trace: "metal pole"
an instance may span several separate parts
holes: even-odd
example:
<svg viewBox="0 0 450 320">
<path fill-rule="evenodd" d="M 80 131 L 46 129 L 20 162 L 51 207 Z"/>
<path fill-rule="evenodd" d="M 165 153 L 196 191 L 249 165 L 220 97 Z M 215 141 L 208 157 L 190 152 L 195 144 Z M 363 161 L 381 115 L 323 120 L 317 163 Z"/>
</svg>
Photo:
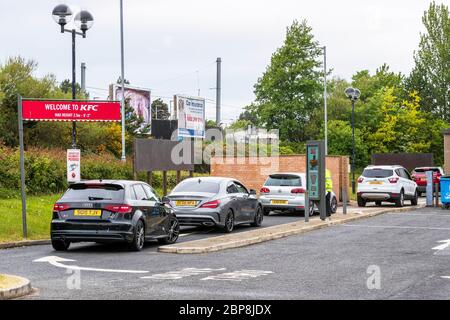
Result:
<svg viewBox="0 0 450 320">
<path fill-rule="evenodd" d="M 354 195 L 355 191 L 355 101 L 356 100 L 352 99 L 352 120 L 351 118 L 352 126 L 352 162 L 351 166 L 352 172 L 352 192 Z"/>
<path fill-rule="evenodd" d="M 343 214 L 347 214 L 347 193 L 348 185 L 342 187 L 342 193 L 343 209 Z"/>
<path fill-rule="evenodd" d="M 76 60 L 75 49 L 76 31 L 74 28 L 72 31 L 72 99 L 75 100 L 76 98 Z M 77 130 L 76 125 L 76 121 L 72 121 L 72 149 L 76 149 Z"/>
<path fill-rule="evenodd" d="M 81 89 L 83 93 L 85 92 L 86 88 L 86 65 L 83 61 L 83 63 L 81 63 Z"/>
<path fill-rule="evenodd" d="M 309 212 L 310 210 L 309 197 L 307 189 L 305 192 L 305 196 L 304 211 L 305 223 L 309 222 Z"/>
<path fill-rule="evenodd" d="M 22 215 L 23 237 L 27 239 L 27 228 L 26 205 L 26 198 L 25 179 L 24 156 L 24 143 L 23 132 L 22 109 L 22 99 L 20 95 L 18 97 L 18 126 L 19 132 L 20 154 L 20 164 L 21 186 L 22 210 Z"/>
<path fill-rule="evenodd" d="M 216 61 L 217 65 L 217 69 L 216 88 L 216 125 L 219 126 L 221 121 L 221 59 L 219 56 Z"/>
<path fill-rule="evenodd" d="M 125 87 L 124 80 L 125 82 L 124 75 L 124 42 L 123 19 L 123 0 L 120 0 L 120 25 L 121 47 L 121 83 L 122 97 L 121 101 L 122 121 L 122 158 L 121 156 L 122 161 L 126 161 L 125 144 L 125 96 L 124 85 Z"/>
<path fill-rule="evenodd" d="M 323 48 L 324 54 L 323 52 L 324 58 L 324 128 L 325 148 L 325 156 L 329 155 L 328 154 L 328 141 L 327 122 L 327 73 L 327 69 L 326 50 L 326 46 L 324 46 Z"/>
</svg>

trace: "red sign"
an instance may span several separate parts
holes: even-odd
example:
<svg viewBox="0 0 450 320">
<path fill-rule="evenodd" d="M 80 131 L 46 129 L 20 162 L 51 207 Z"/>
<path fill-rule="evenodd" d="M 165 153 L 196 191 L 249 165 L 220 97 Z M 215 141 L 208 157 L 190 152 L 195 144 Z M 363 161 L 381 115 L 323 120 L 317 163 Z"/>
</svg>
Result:
<svg viewBox="0 0 450 320">
<path fill-rule="evenodd" d="M 22 110 L 23 120 L 34 121 L 121 121 L 121 109 L 120 102 L 110 101 L 79 101 L 63 100 L 48 101 L 36 100 L 22 100 Z"/>
</svg>

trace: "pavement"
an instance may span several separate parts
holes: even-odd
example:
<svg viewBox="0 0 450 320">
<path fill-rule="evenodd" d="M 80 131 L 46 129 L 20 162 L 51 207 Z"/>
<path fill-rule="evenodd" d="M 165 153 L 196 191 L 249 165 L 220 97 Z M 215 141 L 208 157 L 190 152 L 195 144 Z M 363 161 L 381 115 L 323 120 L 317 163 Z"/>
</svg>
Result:
<svg viewBox="0 0 450 320">
<path fill-rule="evenodd" d="M 245 247 L 205 254 L 189 255 L 166 254 L 157 252 L 158 244 L 148 244 L 142 252 L 130 252 L 124 247 L 84 244 L 76 244 L 69 252 L 57 253 L 48 245 L 0 250 L 0 272 L 17 274 L 29 278 L 38 290 L 26 299 L 248 299 L 449 299 L 450 292 L 450 211 L 434 208 L 423 208 L 413 211 L 389 213 L 267 242 Z M 284 215 L 265 217 L 265 224 L 277 224 L 277 221 L 304 218 Z M 198 234 L 209 230 L 198 230 L 181 238 L 184 242 L 203 235 Z M 236 232 L 244 232 L 252 229 L 241 227 Z"/>
<path fill-rule="evenodd" d="M 3 300 L 17 298 L 28 294 L 32 292 L 31 284 L 29 280 L 25 278 L 12 275 L 0 274 L 0 300 Z"/>
</svg>

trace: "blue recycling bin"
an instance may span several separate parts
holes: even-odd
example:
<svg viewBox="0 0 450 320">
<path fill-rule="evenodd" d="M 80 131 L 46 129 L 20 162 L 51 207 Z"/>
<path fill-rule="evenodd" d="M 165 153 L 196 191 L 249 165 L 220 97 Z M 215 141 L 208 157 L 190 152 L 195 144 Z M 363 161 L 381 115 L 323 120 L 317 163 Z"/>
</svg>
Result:
<svg viewBox="0 0 450 320">
<path fill-rule="evenodd" d="M 442 207 L 446 209 L 449 209 L 450 207 L 450 175 L 445 175 L 440 177 L 440 187 L 441 199 Z"/>
</svg>

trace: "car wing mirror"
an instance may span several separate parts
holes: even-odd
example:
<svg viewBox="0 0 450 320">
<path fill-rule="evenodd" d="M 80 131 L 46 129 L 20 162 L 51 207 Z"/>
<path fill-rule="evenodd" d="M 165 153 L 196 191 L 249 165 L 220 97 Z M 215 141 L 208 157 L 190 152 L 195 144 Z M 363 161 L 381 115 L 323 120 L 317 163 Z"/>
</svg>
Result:
<svg viewBox="0 0 450 320">
<path fill-rule="evenodd" d="M 252 189 L 250 189 L 249 194 L 250 195 L 256 196 L 257 195 L 256 190 Z"/>
</svg>

